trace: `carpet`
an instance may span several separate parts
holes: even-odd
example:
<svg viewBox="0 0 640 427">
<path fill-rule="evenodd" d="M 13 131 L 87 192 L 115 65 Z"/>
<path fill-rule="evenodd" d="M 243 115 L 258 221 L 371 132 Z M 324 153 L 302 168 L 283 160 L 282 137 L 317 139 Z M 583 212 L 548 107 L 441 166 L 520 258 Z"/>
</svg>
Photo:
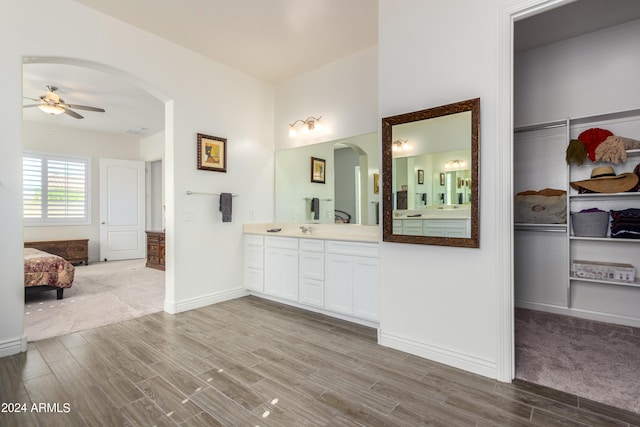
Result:
<svg viewBox="0 0 640 427">
<path fill-rule="evenodd" d="M 524 309 L 515 309 L 516 378 L 576 395 L 588 399 L 640 414 L 640 328 L 629 327 Z"/>
<path fill-rule="evenodd" d="M 76 266 L 74 282 L 72 287 L 64 290 L 64 299 L 56 300 L 56 291 L 44 291 L 30 295 L 25 298 L 25 331 L 28 341 L 34 341 L 127 320 L 163 310 L 165 286 L 165 275 L 163 271 L 146 268 L 144 259 L 98 262 L 84 266 Z"/>
</svg>

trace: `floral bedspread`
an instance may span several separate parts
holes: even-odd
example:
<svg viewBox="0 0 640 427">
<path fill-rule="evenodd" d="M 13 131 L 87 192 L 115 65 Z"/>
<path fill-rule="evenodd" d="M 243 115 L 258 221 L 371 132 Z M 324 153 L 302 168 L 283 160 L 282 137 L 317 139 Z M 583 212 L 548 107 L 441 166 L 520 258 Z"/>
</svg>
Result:
<svg viewBox="0 0 640 427">
<path fill-rule="evenodd" d="M 62 288 L 71 288 L 74 277 L 75 269 L 73 265 L 61 257 L 33 248 L 24 248 L 24 283 L 25 287 L 47 285 Z"/>
</svg>

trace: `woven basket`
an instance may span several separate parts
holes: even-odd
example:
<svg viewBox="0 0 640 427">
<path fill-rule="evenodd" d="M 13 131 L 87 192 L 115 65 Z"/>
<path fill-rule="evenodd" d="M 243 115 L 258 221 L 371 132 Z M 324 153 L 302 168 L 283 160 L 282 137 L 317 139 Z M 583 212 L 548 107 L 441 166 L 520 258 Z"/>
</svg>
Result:
<svg viewBox="0 0 640 427">
<path fill-rule="evenodd" d="M 609 224 L 609 212 L 576 212 L 571 214 L 571 221 L 574 235 L 580 237 L 606 237 Z"/>
</svg>

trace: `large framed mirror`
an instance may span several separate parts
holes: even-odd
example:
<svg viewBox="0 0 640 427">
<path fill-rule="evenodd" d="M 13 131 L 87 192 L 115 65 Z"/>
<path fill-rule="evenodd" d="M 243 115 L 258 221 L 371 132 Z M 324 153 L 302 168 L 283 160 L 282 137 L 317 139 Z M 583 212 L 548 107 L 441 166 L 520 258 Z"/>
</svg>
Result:
<svg viewBox="0 0 640 427">
<path fill-rule="evenodd" d="M 374 225 L 379 224 L 379 162 L 378 133 L 374 132 L 335 140 L 280 150 L 275 153 L 275 220 L 279 223 L 320 223 Z M 321 162 L 324 179 L 319 182 L 310 177 L 312 159 Z M 317 210 L 312 204 L 316 198 Z"/>
<path fill-rule="evenodd" d="M 479 248 L 479 142 L 480 99 L 477 98 L 382 119 L 383 221 L 383 241 L 393 242 Z"/>
</svg>

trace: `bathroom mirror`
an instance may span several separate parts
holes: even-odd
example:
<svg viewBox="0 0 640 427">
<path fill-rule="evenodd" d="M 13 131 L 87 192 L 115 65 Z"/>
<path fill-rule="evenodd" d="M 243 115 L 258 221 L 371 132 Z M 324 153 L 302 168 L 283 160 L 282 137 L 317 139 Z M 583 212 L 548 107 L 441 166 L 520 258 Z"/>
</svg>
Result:
<svg viewBox="0 0 640 427">
<path fill-rule="evenodd" d="M 275 221 L 281 223 L 329 223 L 374 225 L 379 223 L 379 196 L 377 179 L 379 175 L 378 150 L 378 133 L 370 133 L 357 136 L 281 150 L 275 153 Z M 312 181 L 311 172 L 312 158 L 316 159 L 313 164 L 323 164 L 324 183 Z M 318 211 L 312 211 L 312 201 L 314 197 L 318 199 Z"/>
<path fill-rule="evenodd" d="M 390 117 L 382 118 L 383 220 L 383 241 L 393 242 L 479 248 L 479 128 L 480 98 L 469 100 Z"/>
</svg>

